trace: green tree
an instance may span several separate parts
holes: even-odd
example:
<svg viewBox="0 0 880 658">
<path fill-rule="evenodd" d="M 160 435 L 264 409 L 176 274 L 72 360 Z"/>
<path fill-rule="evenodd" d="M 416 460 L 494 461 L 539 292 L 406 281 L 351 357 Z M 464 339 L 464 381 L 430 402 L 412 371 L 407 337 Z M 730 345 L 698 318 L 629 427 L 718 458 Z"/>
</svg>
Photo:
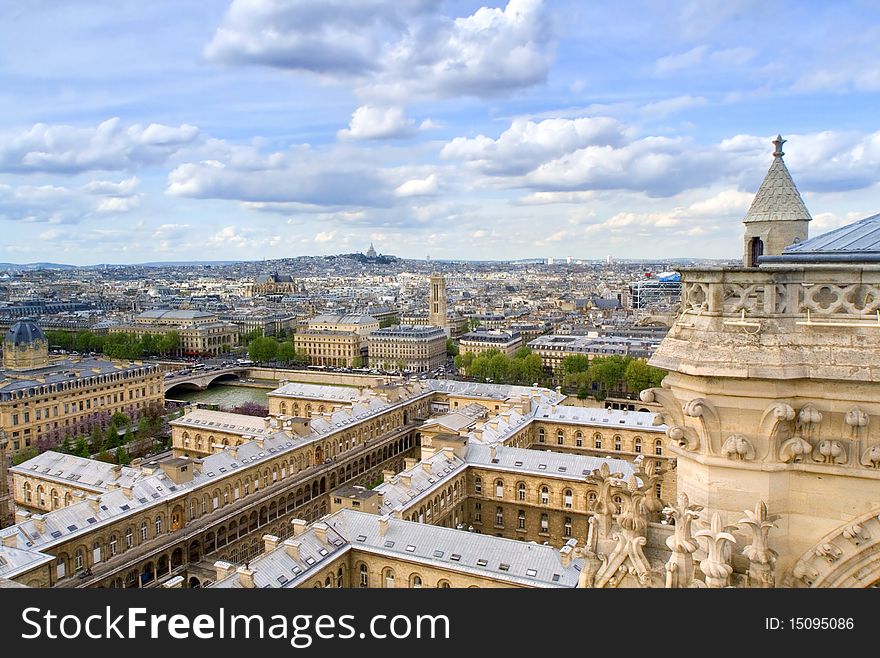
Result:
<svg viewBox="0 0 880 658">
<path fill-rule="evenodd" d="M 26 461 L 35 457 L 39 454 L 38 450 L 35 446 L 31 446 L 13 455 L 12 459 L 13 465 L 18 465 Z"/>
<path fill-rule="evenodd" d="M 300 366 L 306 366 L 310 364 L 311 360 L 309 355 L 306 351 L 302 350 L 296 350 L 293 361 L 295 365 Z"/>
<path fill-rule="evenodd" d="M 382 319 L 379 324 L 381 328 L 385 328 L 399 324 L 400 320 L 398 316 L 394 316 Z"/>
<path fill-rule="evenodd" d="M 81 436 L 77 440 L 74 449 L 74 454 L 75 454 L 81 457 L 89 457 L 91 453 L 87 444 L 85 437 Z"/>
<path fill-rule="evenodd" d="M 632 357 L 624 357 L 617 355 L 606 357 L 597 357 L 592 360 L 590 367 L 590 372 L 594 382 L 598 382 L 603 391 L 614 390 L 624 379 L 626 369 L 632 360 Z"/>
<path fill-rule="evenodd" d="M 275 339 L 270 337 L 261 337 L 251 341 L 248 346 L 248 355 L 251 360 L 262 363 L 273 361 L 276 357 L 279 345 Z"/>
<path fill-rule="evenodd" d="M 276 353 L 276 360 L 284 365 L 291 363 L 295 358 L 295 351 L 293 343 L 290 341 L 286 341 L 279 344 Z"/>
<path fill-rule="evenodd" d="M 459 353 L 459 347 L 452 338 L 448 338 L 446 342 L 446 352 L 448 356 L 457 356 Z"/>
<path fill-rule="evenodd" d="M 590 366 L 590 359 L 587 355 L 581 354 L 571 354 L 564 357 L 561 362 L 561 368 L 564 374 L 572 374 L 589 371 Z"/>
<path fill-rule="evenodd" d="M 361 368 L 362 366 L 363 360 L 361 356 L 356 356 L 352 358 L 351 364 L 351 368 Z"/>
<path fill-rule="evenodd" d="M 121 465 L 129 465 L 131 462 L 131 458 L 125 446 L 122 445 L 117 448 L 115 452 L 116 458 L 116 462 Z"/>
<path fill-rule="evenodd" d="M 178 331 L 169 331 L 162 335 L 158 340 L 156 344 L 156 349 L 160 355 L 167 356 L 177 352 L 180 346 L 180 337 Z"/>
<path fill-rule="evenodd" d="M 111 417 L 110 422 L 120 427 L 129 427 L 131 423 L 131 419 L 128 415 L 123 412 L 117 411 Z"/>
<path fill-rule="evenodd" d="M 90 449 L 94 452 L 100 451 L 105 441 L 105 437 L 103 431 L 98 423 L 94 423 L 92 427 L 90 438 Z"/>
</svg>

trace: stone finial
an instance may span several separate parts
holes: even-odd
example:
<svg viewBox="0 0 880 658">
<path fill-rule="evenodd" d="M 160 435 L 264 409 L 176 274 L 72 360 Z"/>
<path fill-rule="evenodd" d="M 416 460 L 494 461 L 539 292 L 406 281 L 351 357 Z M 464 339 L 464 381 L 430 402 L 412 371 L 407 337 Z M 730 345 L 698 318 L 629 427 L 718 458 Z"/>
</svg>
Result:
<svg viewBox="0 0 880 658">
<path fill-rule="evenodd" d="M 743 553 L 748 559 L 750 563 L 749 574 L 751 587 L 757 587 L 769 588 L 775 586 L 775 579 L 773 571 L 777 555 L 775 551 L 769 548 L 768 535 L 770 529 L 776 527 L 774 522 L 778 517 L 769 515 L 767 505 L 760 499 L 756 504 L 755 511 L 745 510 L 745 518 L 740 520 L 739 524 L 744 526 L 750 534 L 751 543 L 743 548 Z"/>
<path fill-rule="evenodd" d="M 666 586 L 672 588 L 681 587 L 685 588 L 691 586 L 693 582 L 693 559 L 692 555 L 699 547 L 698 543 L 691 532 L 692 522 L 698 518 L 703 507 L 698 505 L 692 505 L 686 493 L 680 492 L 677 497 L 675 505 L 669 505 L 662 510 L 666 516 L 674 521 L 674 534 L 666 538 L 666 544 L 672 552 L 666 566 L 667 575 Z"/>
<path fill-rule="evenodd" d="M 707 529 L 697 531 L 694 536 L 706 538 L 707 548 L 707 557 L 700 562 L 700 566 L 706 578 L 706 585 L 711 588 L 722 588 L 727 586 L 733 569 L 729 563 L 730 553 L 728 545 L 737 543 L 735 537 L 727 531 L 721 519 L 720 515 L 716 512 L 713 516 Z"/>
<path fill-rule="evenodd" d="M 774 144 L 775 148 L 773 154 L 774 158 L 780 158 L 785 155 L 782 150 L 782 146 L 787 140 L 783 139 L 779 133 L 776 138 L 772 143 Z"/>
</svg>

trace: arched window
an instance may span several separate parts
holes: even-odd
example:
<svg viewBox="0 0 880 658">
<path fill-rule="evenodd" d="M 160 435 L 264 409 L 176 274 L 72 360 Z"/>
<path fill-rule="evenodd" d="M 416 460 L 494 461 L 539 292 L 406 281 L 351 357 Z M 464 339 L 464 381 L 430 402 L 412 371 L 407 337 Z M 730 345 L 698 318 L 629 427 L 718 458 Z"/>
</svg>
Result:
<svg viewBox="0 0 880 658">
<path fill-rule="evenodd" d="M 542 513 L 540 521 L 540 532 L 544 534 L 549 533 L 549 518 L 547 513 Z"/>
<path fill-rule="evenodd" d="M 563 493 L 564 507 L 569 509 L 573 507 L 573 493 L 571 489 L 565 489 Z"/>
<path fill-rule="evenodd" d="M 45 507 L 46 503 L 45 491 L 43 485 L 37 485 L 37 499 L 39 507 Z"/>
<path fill-rule="evenodd" d="M 74 563 L 75 571 L 81 571 L 84 567 L 84 552 L 80 547 L 75 553 Z"/>
<path fill-rule="evenodd" d="M 495 481 L 495 496 L 499 498 L 503 497 L 504 493 L 504 485 L 503 480 L 499 479 Z"/>
<path fill-rule="evenodd" d="M 477 494 L 482 494 L 482 478 L 478 476 L 476 476 L 474 482 L 474 486 L 476 495 Z"/>
<path fill-rule="evenodd" d="M 418 574 L 412 574 L 410 580 L 410 588 L 422 588 L 423 586 L 422 577 Z"/>
<path fill-rule="evenodd" d="M 542 486 L 540 490 L 540 494 L 541 504 L 545 505 L 549 504 L 549 496 L 550 498 L 549 489 L 547 486 Z"/>
<path fill-rule="evenodd" d="M 474 521 L 477 522 L 482 522 L 481 513 L 481 503 L 475 503 L 474 508 Z"/>
<path fill-rule="evenodd" d="M 60 498 L 57 490 L 53 488 L 50 494 L 52 506 L 52 509 L 58 509 L 60 506 Z"/>
<path fill-rule="evenodd" d="M 582 447 L 583 445 L 583 436 L 581 431 L 577 431 L 575 435 L 576 445 L 578 447 Z"/>
<path fill-rule="evenodd" d="M 65 495 L 64 502 L 65 507 L 70 506 L 73 502 L 73 498 L 71 493 L 67 492 Z"/>
<path fill-rule="evenodd" d="M 143 521 L 141 525 L 140 533 L 141 539 L 141 541 L 146 541 L 148 537 L 148 525 L 146 521 Z"/>
<path fill-rule="evenodd" d="M 614 438 L 614 450 L 617 451 L 621 451 L 622 449 L 622 440 L 620 435 L 615 435 Z"/>
<path fill-rule="evenodd" d="M 451 588 L 451 584 L 447 581 L 445 580 L 441 580 L 440 582 L 439 580 L 437 587 L 440 588 Z"/>
<path fill-rule="evenodd" d="M 495 524 L 497 526 L 503 526 L 504 524 L 503 508 L 499 506 L 500 507 L 496 507 Z"/>
<path fill-rule="evenodd" d="M 571 517 L 565 517 L 564 524 L 564 537 L 572 537 L 572 521 Z"/>
<path fill-rule="evenodd" d="M 389 568 L 386 568 L 383 573 L 384 584 L 385 588 L 395 588 L 395 575 L 393 570 Z"/>
<path fill-rule="evenodd" d="M 93 542 L 93 555 L 92 560 L 93 564 L 101 562 L 102 558 L 102 553 L 101 546 L 100 542 Z"/>
<path fill-rule="evenodd" d="M 29 503 L 32 502 L 32 486 L 29 481 L 25 481 L 23 485 L 23 494 L 25 502 Z"/>
<path fill-rule="evenodd" d="M 538 431 L 538 442 L 541 443 L 545 443 L 545 430 L 541 427 Z"/>
<path fill-rule="evenodd" d="M 109 549 L 111 558 L 117 554 L 117 538 L 115 534 L 110 536 L 109 543 Z"/>
<path fill-rule="evenodd" d="M 655 455 L 662 456 L 663 449 L 662 440 L 658 438 L 655 442 L 655 451 L 654 449 Z"/>
<path fill-rule="evenodd" d="M 343 568 L 339 567 L 336 577 L 336 587 L 341 589 L 344 585 L 344 575 Z"/>
<path fill-rule="evenodd" d="M 594 445 L 595 449 L 602 449 L 602 435 L 598 433 L 597 433 L 595 434 L 594 435 Z"/>
<path fill-rule="evenodd" d="M 155 520 L 155 532 L 156 536 L 158 536 L 162 534 L 162 518 L 161 516 L 157 516 Z"/>
<path fill-rule="evenodd" d="M 133 545 L 133 531 L 130 527 L 126 532 L 126 548 L 130 549 Z"/>
<path fill-rule="evenodd" d="M 360 580 L 360 588 L 369 588 L 369 578 L 367 565 L 362 563 L 359 568 Z"/>
<path fill-rule="evenodd" d="M 517 497 L 519 501 L 526 501 L 526 486 L 524 482 L 519 482 L 517 490 Z"/>
<path fill-rule="evenodd" d="M 636 436 L 634 440 L 634 452 L 639 453 L 643 452 L 642 451 L 642 441 L 641 437 Z"/>
<path fill-rule="evenodd" d="M 518 529 L 525 530 L 526 526 L 526 516 L 524 510 L 518 510 Z"/>
<path fill-rule="evenodd" d="M 560 429 L 560 430 L 557 431 L 557 444 L 559 445 L 563 445 L 564 443 L 564 431 Z"/>
</svg>

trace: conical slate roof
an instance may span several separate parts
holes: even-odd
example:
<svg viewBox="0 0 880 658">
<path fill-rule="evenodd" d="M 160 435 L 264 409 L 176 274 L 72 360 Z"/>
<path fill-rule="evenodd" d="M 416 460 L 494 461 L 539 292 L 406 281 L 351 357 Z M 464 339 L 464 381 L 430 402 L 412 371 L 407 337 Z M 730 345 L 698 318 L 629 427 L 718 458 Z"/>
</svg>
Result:
<svg viewBox="0 0 880 658">
<path fill-rule="evenodd" d="M 780 135 L 772 142 L 776 147 L 773 154 L 774 159 L 743 221 L 745 223 L 763 221 L 811 221 L 811 216 L 804 203 L 782 158 L 784 154 L 781 149 L 782 145 L 785 141 Z"/>
</svg>

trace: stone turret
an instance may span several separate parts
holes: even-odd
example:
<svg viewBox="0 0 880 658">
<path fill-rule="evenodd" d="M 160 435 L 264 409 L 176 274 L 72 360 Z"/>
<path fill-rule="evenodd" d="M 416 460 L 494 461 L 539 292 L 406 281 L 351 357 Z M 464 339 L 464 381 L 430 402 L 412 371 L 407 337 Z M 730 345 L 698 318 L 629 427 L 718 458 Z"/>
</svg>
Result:
<svg viewBox="0 0 880 658">
<path fill-rule="evenodd" d="M 774 159 L 743 221 L 745 227 L 743 264 L 747 267 L 755 267 L 759 265 L 759 258 L 763 255 L 780 255 L 786 247 L 806 240 L 808 236 L 808 224 L 812 218 L 801 197 L 783 160 L 782 144 L 786 141 L 779 134 L 773 142 L 775 148 L 773 154 Z"/>
</svg>

